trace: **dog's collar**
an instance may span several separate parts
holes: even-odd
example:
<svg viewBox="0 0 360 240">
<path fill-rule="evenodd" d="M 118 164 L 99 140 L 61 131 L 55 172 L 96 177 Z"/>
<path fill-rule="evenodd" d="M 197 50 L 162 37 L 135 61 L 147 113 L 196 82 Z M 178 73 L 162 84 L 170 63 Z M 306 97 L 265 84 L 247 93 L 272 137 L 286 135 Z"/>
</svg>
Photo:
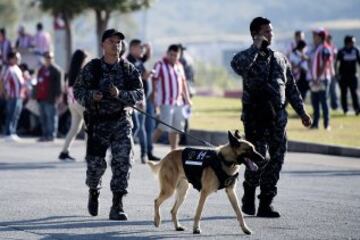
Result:
<svg viewBox="0 0 360 240">
<path fill-rule="evenodd" d="M 226 165 L 224 166 L 230 167 L 234 165 L 235 164 L 234 162 L 230 162 L 226 160 L 225 159 L 222 153 L 220 151 L 218 154 L 218 159 Z"/>
</svg>

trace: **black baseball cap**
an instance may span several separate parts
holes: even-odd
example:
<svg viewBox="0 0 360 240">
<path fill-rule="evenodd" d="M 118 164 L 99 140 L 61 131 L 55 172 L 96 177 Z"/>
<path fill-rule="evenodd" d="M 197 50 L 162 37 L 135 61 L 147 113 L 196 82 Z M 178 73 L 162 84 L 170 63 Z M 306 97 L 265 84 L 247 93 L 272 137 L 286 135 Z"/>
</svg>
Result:
<svg viewBox="0 0 360 240">
<path fill-rule="evenodd" d="M 180 43 L 179 46 L 181 50 L 186 50 L 187 48 L 183 45 Z"/>
<path fill-rule="evenodd" d="M 102 36 L 102 42 L 103 42 L 108 38 L 112 37 L 113 36 L 117 36 L 122 40 L 126 39 L 125 38 L 124 34 L 114 29 L 108 29 L 105 31 L 104 32 Z"/>
</svg>

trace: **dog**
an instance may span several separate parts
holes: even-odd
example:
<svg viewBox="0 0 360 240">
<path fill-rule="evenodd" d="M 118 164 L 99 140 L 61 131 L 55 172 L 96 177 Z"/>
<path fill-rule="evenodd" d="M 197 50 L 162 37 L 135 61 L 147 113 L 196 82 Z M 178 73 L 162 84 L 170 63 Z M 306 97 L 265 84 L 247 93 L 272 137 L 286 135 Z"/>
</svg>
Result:
<svg viewBox="0 0 360 240">
<path fill-rule="evenodd" d="M 242 231 L 246 234 L 251 234 L 252 232 L 245 222 L 238 201 L 235 191 L 237 177 L 239 172 L 240 164 L 245 164 L 247 168 L 253 171 L 258 171 L 255 161 L 263 161 L 264 157 L 256 151 L 254 145 L 247 141 L 241 138 L 238 129 L 234 134 L 228 130 L 228 137 L 229 143 L 218 147 L 214 149 L 177 149 L 170 152 L 159 162 L 147 161 L 153 172 L 158 175 L 160 186 L 160 192 L 154 203 L 154 226 L 159 227 L 161 221 L 160 212 L 160 205 L 176 191 L 176 200 L 171 211 L 172 219 L 176 231 L 184 231 L 185 229 L 180 224 L 177 217 L 177 213 L 186 196 L 190 182 L 194 187 L 200 191 L 200 197 L 194 219 L 193 234 L 201 234 L 200 223 L 200 218 L 206 199 L 211 193 L 215 192 L 219 189 L 225 188 L 226 193 L 235 212 Z M 191 170 L 196 174 L 190 175 Z"/>
</svg>

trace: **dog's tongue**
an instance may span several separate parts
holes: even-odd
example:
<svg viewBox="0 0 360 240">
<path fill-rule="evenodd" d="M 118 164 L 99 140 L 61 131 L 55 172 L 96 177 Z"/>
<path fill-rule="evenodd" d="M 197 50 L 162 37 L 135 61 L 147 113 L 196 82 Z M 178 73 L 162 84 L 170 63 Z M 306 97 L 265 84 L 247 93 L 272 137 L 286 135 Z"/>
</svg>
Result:
<svg viewBox="0 0 360 240">
<path fill-rule="evenodd" d="M 250 170 L 255 172 L 256 171 L 258 170 L 258 166 L 252 161 L 248 158 L 244 158 L 245 164 Z"/>
</svg>

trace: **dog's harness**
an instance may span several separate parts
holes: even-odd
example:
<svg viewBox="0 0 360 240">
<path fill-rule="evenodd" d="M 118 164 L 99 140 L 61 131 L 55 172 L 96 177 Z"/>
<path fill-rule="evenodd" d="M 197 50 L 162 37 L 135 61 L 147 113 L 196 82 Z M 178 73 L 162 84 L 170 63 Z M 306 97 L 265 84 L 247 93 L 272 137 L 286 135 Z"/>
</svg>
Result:
<svg viewBox="0 0 360 240">
<path fill-rule="evenodd" d="M 214 171 L 220 183 L 218 190 L 226 187 L 230 186 L 235 183 L 238 173 L 230 177 L 222 168 L 221 163 L 222 161 L 226 166 L 230 166 L 234 164 L 225 160 L 221 153 L 219 153 L 213 150 L 203 149 L 185 148 L 182 153 L 182 159 L 184 171 L 188 181 L 192 184 L 194 188 L 200 191 L 202 187 L 201 183 L 201 179 L 203 170 L 207 167 L 211 167 Z"/>
</svg>

